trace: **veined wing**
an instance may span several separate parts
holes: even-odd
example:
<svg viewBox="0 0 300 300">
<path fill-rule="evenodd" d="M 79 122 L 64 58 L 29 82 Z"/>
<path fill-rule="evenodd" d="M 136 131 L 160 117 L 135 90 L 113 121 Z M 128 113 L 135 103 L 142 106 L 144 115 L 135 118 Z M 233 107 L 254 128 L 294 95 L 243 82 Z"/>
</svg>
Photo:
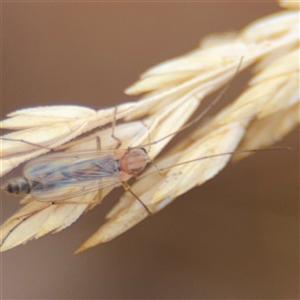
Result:
<svg viewBox="0 0 300 300">
<path fill-rule="evenodd" d="M 119 164 L 119 158 L 124 154 L 126 150 L 112 150 L 110 151 L 93 151 L 56 153 L 43 156 L 36 159 L 28 163 L 24 169 L 24 176 L 30 181 L 32 186 L 31 193 L 32 197 L 39 201 L 55 201 L 68 199 L 95 191 L 120 183 L 120 180 L 127 180 L 130 176 L 121 170 Z"/>
<path fill-rule="evenodd" d="M 46 185 L 40 182 L 33 186 L 30 194 L 35 200 L 43 202 L 47 202 L 62 201 L 86 194 L 88 194 L 112 186 L 119 184 L 120 180 L 116 177 L 108 177 L 98 180 L 94 180 L 78 182 L 70 182 L 72 181 L 64 182 L 56 182 L 50 185 Z"/>
<path fill-rule="evenodd" d="M 107 150 L 93 151 L 71 152 L 63 152 L 50 154 L 36 158 L 26 164 L 23 171 L 24 176 L 29 180 L 34 181 L 47 183 L 59 180 L 66 180 L 76 175 L 80 180 L 94 180 L 93 176 L 101 177 L 116 173 L 117 163 L 120 158 L 125 152 L 127 150 Z"/>
</svg>

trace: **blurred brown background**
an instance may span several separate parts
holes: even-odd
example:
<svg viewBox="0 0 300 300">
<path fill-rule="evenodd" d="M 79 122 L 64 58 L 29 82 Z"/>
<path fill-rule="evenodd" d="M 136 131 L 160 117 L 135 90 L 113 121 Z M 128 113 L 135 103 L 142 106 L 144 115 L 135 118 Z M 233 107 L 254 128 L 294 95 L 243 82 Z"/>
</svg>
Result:
<svg viewBox="0 0 300 300">
<path fill-rule="evenodd" d="M 79 255 L 72 255 L 73 251 L 103 223 L 104 215 L 123 192 L 121 188 L 117 190 L 99 206 L 61 233 L 44 237 L 25 246 L 20 246 L 1 255 L 1 295 L 3 299 L 90 299 L 143 298 L 276 299 L 298 298 L 299 234 L 299 154 L 298 150 L 299 132 L 295 131 L 277 145 L 291 146 L 294 150 L 286 153 L 273 151 L 256 155 L 237 164 L 231 164 L 216 178 L 182 196 L 160 213 L 148 219 L 125 234 L 109 243 L 99 246 Z M 212 33 L 240 29 L 255 19 L 279 10 L 275 2 L 241 2 L 224 3 L 217 2 L 203 3 L 94 3 L 82 2 L 64 3 L 8 2 L 2 3 L 2 118 L 8 113 L 17 109 L 41 105 L 66 104 L 78 104 L 98 109 L 129 100 L 122 91 L 136 80 L 141 72 L 160 62 L 182 54 L 195 48 L 201 37 Z M 18 199 L 3 196 L 1 207 L 2 222 L 19 208 Z M 237 96 L 245 86 L 245 79 L 239 77 L 225 96 L 224 102 Z M 20 168 L 12 174 L 21 173 Z"/>
</svg>

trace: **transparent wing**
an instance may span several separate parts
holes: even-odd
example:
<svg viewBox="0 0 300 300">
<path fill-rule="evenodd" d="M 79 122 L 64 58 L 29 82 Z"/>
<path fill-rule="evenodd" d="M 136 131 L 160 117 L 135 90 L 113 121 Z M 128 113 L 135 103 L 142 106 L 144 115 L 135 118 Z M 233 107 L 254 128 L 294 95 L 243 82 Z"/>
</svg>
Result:
<svg viewBox="0 0 300 300">
<path fill-rule="evenodd" d="M 63 172 L 67 175 L 73 174 L 74 170 L 78 169 L 85 170 L 94 166 L 94 171 L 97 165 L 99 166 L 97 175 L 100 176 L 101 168 L 102 167 L 103 176 L 109 172 L 109 168 L 114 168 L 110 164 L 118 161 L 123 154 L 127 151 L 123 149 L 121 150 L 107 150 L 93 151 L 71 152 L 64 152 L 48 154 L 34 159 L 27 163 L 24 168 L 23 172 L 24 176 L 29 180 L 34 181 L 53 181 L 53 176 L 59 174 Z M 92 177 L 92 172 L 90 172 L 90 173 Z M 57 181 L 60 178 L 56 178 Z"/>
<path fill-rule="evenodd" d="M 120 183 L 119 179 L 115 177 L 107 177 L 107 178 L 96 180 L 77 182 L 73 182 L 69 181 L 66 183 L 57 182 L 51 185 L 45 185 L 41 183 L 37 183 L 32 189 L 30 194 L 35 200 L 43 202 L 47 202 L 62 201 L 97 191 L 101 189 L 116 185 Z"/>
<path fill-rule="evenodd" d="M 127 180 L 130 176 L 121 170 L 119 164 L 119 158 L 124 154 L 126 150 L 110 150 L 108 151 L 98 151 L 70 152 L 56 153 L 43 156 L 29 162 L 24 169 L 24 175 L 30 182 L 32 187 L 31 192 L 32 197 L 39 201 L 53 201 L 69 199 L 80 195 L 90 193 L 97 190 L 120 183 L 120 180 Z"/>
</svg>

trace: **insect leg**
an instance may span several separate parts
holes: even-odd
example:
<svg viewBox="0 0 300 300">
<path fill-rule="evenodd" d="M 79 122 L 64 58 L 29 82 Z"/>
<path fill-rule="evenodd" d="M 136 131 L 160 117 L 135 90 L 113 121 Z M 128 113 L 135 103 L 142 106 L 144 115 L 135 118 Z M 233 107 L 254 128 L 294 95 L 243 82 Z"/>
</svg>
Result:
<svg viewBox="0 0 300 300">
<path fill-rule="evenodd" d="M 1 236 L 0 244 L 0 248 L 2 246 L 9 236 L 13 233 L 15 229 L 21 225 L 27 220 L 41 211 L 50 206 L 48 205 L 49 206 L 44 206 L 28 213 L 20 216 L 16 219 L 14 219 L 20 221 L 12 228 L 10 230 L 6 235 L 7 236 Z"/>
<path fill-rule="evenodd" d="M 149 215 L 152 215 L 151 211 L 149 209 L 142 201 L 132 190 L 130 186 L 127 182 L 122 182 L 122 184 L 125 190 L 131 193 L 134 197 L 135 198 L 138 200 L 145 209 Z"/>
<path fill-rule="evenodd" d="M 116 105 L 113 117 L 112 126 L 112 132 L 111 137 L 115 140 L 117 141 L 117 145 L 116 145 L 115 149 L 119 149 L 121 146 L 122 145 L 122 141 L 117 137 L 116 137 L 114 133 L 116 124 L 116 123 L 117 107 Z"/>
<path fill-rule="evenodd" d="M 99 136 L 95 135 L 91 135 L 91 136 L 86 137 L 79 140 L 74 140 L 76 141 L 69 142 L 63 145 L 59 146 L 54 149 L 56 151 L 63 150 L 67 148 L 69 148 L 78 144 L 81 143 L 90 141 L 94 139 L 96 140 L 96 144 L 97 150 L 99 149 L 100 151 L 101 147 L 101 141 Z"/>
<path fill-rule="evenodd" d="M 85 204 L 85 205 L 98 202 L 98 200 L 96 200 L 85 202 L 80 201 L 82 202 L 80 202 L 64 200 L 57 200 L 59 201 L 54 201 L 50 202 L 52 206 L 53 205 L 69 205 L 67 204 L 78 205 Z"/>
<path fill-rule="evenodd" d="M 164 177 L 160 170 L 149 156 L 150 163 L 156 168 L 156 169 L 160 176 L 161 175 L 163 177 Z M 151 142 L 150 133 L 148 129 L 148 140 L 149 142 L 148 147 L 149 147 L 147 152 L 149 155 L 151 148 Z M 142 121 L 142 124 L 149 129 L 147 125 Z"/>
<path fill-rule="evenodd" d="M 54 150 L 50 147 L 44 146 L 37 144 L 21 139 L 14 139 L 2 137 L 0 137 L 0 140 L 8 141 L 19 142 L 25 143 L 39 148 L 45 148 L 43 149 Z"/>
</svg>

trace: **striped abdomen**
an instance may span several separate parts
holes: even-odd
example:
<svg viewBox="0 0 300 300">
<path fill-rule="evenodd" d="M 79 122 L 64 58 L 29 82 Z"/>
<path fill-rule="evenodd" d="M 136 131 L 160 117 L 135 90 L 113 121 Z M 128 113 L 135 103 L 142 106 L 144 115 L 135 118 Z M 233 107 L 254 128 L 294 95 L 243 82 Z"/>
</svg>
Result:
<svg viewBox="0 0 300 300">
<path fill-rule="evenodd" d="M 21 195 L 29 194 L 31 189 L 31 187 L 28 181 L 25 177 L 15 177 L 17 178 L 13 178 L 5 182 L 1 187 L 2 190 L 10 194 L 18 196 Z"/>
</svg>

